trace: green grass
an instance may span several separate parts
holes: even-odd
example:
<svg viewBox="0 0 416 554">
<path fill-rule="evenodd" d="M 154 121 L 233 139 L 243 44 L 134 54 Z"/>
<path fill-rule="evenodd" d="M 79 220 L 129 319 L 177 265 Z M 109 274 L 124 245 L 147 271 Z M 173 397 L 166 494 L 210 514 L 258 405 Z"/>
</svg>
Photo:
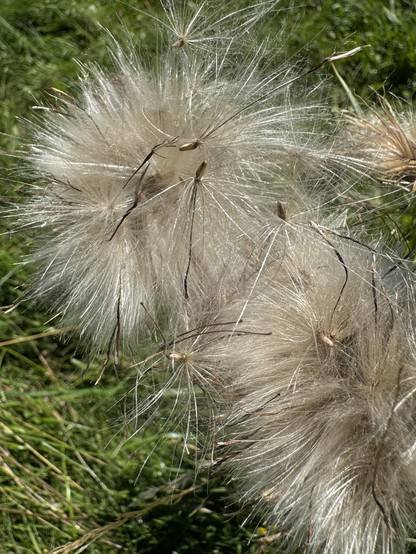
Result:
<svg viewBox="0 0 416 554">
<path fill-rule="evenodd" d="M 65 343 L 46 322 L 48 316 L 23 303 L 11 312 L 3 312 L 0 321 L 0 544 L 3 553 L 74 552 L 89 544 L 88 553 L 209 553 L 255 553 L 265 531 L 257 521 L 247 527 L 241 526 L 246 514 L 230 517 L 235 508 L 228 499 L 232 490 L 220 475 L 210 476 L 204 470 L 195 477 L 194 458 L 185 459 L 179 469 L 178 436 L 161 435 L 156 422 L 126 442 L 128 424 L 124 422 L 123 395 L 135 370 L 108 368 L 97 386 L 93 385 L 100 371 L 100 362 L 87 366 L 77 348 L 76 339 Z M 45 100 L 53 87 L 72 92 L 79 69 L 78 62 L 109 63 L 104 26 L 120 41 L 127 27 L 144 56 L 151 60 L 156 47 L 152 22 L 128 3 L 84 0 L 2 0 L 0 19 L 0 128 L 2 132 L 0 206 L 21 194 L 24 187 L 17 176 L 12 153 L 25 136 L 24 119 L 33 117 L 32 106 Z M 288 56 L 295 61 L 305 56 L 310 67 L 335 50 L 348 50 L 358 45 L 372 44 L 370 48 L 337 66 L 349 89 L 365 99 L 386 88 L 411 101 L 416 80 L 416 11 L 412 1 L 381 3 L 374 0 L 353 0 L 346 2 L 307 0 L 302 4 L 281 0 L 282 11 L 263 25 L 262 34 L 281 34 Z M 18 265 L 25 253 L 21 238 L 7 234 L 7 220 L 0 222 L 2 248 L 0 254 L 0 305 L 9 306 L 20 297 L 29 272 Z M 332 100 L 334 107 L 349 107 L 349 97 L 329 68 L 325 71 L 332 82 Z M 152 2 L 141 1 L 133 6 L 158 13 Z M 406 227 L 414 228 L 414 215 L 407 213 Z M 279 551 L 279 546 L 265 547 L 264 553 Z"/>
</svg>

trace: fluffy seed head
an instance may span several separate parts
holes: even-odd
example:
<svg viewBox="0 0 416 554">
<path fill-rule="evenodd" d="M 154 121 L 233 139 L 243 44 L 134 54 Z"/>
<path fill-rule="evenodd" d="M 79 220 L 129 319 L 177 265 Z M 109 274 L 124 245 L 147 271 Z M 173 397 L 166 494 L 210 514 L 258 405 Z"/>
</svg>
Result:
<svg viewBox="0 0 416 554">
<path fill-rule="evenodd" d="M 162 312 L 174 313 L 189 298 L 201 303 L 219 280 L 224 284 L 223 291 L 233 291 L 250 269 L 250 256 L 255 246 L 257 230 L 273 199 L 271 177 L 288 156 L 299 150 L 302 132 L 294 130 L 308 119 L 309 109 L 291 106 L 277 84 L 277 75 L 262 77 L 258 70 L 258 52 L 238 74 L 226 66 L 226 51 L 221 61 L 199 54 L 191 58 L 171 49 L 156 62 L 156 70 L 146 70 L 134 54 L 124 54 L 115 46 L 113 75 L 108 75 L 95 67 L 84 71 L 78 96 L 58 95 L 55 106 L 46 108 L 34 128 L 34 139 L 28 156 L 42 184 L 26 204 L 19 208 L 21 227 L 36 228 L 40 245 L 33 257 L 41 268 L 30 292 L 33 297 L 47 300 L 66 326 L 78 331 L 98 350 L 112 348 L 135 351 L 143 320 L 142 301 L 154 318 Z M 309 129 L 304 135 L 310 141 Z"/>
<path fill-rule="evenodd" d="M 272 332 L 243 338 L 234 337 L 224 344 L 220 357 L 231 382 L 227 388 L 230 404 L 224 420 L 225 443 L 229 445 L 226 464 L 237 484 L 239 498 L 258 516 L 282 530 L 292 545 L 305 546 L 311 552 L 353 554 L 391 553 L 404 546 L 408 530 L 412 527 L 413 501 L 412 495 L 416 485 L 415 426 L 416 354 L 409 314 L 396 304 L 397 288 L 383 278 L 386 264 L 366 248 L 330 235 L 302 230 L 288 235 L 280 264 L 268 269 L 269 286 L 257 285 L 258 294 L 246 305 L 243 317 L 244 326 L 254 332 Z M 241 302 L 224 314 L 224 318 L 241 313 Z"/>
</svg>

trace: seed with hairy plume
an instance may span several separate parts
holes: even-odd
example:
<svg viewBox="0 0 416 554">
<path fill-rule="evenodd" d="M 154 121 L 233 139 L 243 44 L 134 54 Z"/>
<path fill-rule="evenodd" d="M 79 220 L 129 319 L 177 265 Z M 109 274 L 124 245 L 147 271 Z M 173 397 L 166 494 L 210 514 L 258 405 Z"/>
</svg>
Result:
<svg viewBox="0 0 416 554">
<path fill-rule="evenodd" d="M 177 2 L 173 0 L 162 0 L 162 6 L 167 20 L 157 20 L 167 32 L 168 38 L 172 43 L 172 48 L 187 48 L 200 49 L 217 56 L 220 49 L 228 49 L 230 41 L 239 41 L 250 32 L 251 28 L 275 8 L 279 0 L 264 0 L 230 12 L 226 3 L 221 5 L 205 0 L 195 6 L 184 2 Z"/>
<path fill-rule="evenodd" d="M 182 455 L 192 449 L 197 460 L 212 463 L 218 413 L 222 392 L 226 385 L 226 375 L 217 361 L 216 350 L 218 342 L 235 333 L 245 333 L 234 328 L 239 324 L 234 321 L 227 322 L 219 318 L 215 305 L 214 311 L 208 309 L 195 311 L 185 304 L 183 312 L 174 315 L 167 325 L 170 334 L 165 336 L 159 325 L 149 317 L 147 322 L 154 340 L 152 347 L 153 352 L 136 365 L 136 373 L 132 387 L 125 394 L 126 403 L 131 405 L 127 416 L 134 429 L 133 434 L 138 433 L 155 418 L 166 422 L 160 426 L 160 434 L 176 432 L 182 439 Z M 149 351 L 149 343 L 145 346 Z"/>
</svg>

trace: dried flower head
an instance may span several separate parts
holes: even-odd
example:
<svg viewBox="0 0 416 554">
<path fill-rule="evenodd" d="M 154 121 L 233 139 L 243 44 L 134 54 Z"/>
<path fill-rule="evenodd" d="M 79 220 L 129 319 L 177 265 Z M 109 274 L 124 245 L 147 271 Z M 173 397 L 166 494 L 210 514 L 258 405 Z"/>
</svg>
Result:
<svg viewBox="0 0 416 554">
<path fill-rule="evenodd" d="M 381 110 L 370 109 L 368 115 L 361 117 L 351 117 L 350 135 L 353 143 L 361 155 L 361 159 L 357 161 L 374 171 L 377 176 L 385 183 L 395 183 L 410 188 L 415 192 L 416 172 L 416 126 L 411 112 L 401 113 L 394 109 L 387 99 L 379 97 Z"/>
</svg>

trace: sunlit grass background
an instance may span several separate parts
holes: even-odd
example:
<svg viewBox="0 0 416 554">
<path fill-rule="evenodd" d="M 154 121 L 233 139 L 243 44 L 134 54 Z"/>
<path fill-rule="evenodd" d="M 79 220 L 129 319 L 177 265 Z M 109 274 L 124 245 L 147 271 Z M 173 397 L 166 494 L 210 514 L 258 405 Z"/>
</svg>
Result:
<svg viewBox="0 0 416 554">
<path fill-rule="evenodd" d="M 277 543 L 269 547 L 267 536 L 279 533 L 279 529 L 263 529 L 261 519 L 243 527 L 246 514 L 233 514 L 238 509 L 228 500 L 233 488 L 220 475 L 210 476 L 206 470 L 195 476 L 192 453 L 178 468 L 181 435 L 158 436 L 162 417 L 127 441 L 132 431 L 125 418 L 123 395 L 128 389 L 133 371 L 122 367 L 116 371 L 109 366 L 98 385 L 94 385 L 101 368 L 100 360 L 87 366 L 75 339 L 64 344 L 46 315 L 23 303 L 15 311 L 1 313 L 0 327 L 0 552 L 10 553 L 81 552 L 85 545 L 87 553 L 228 553 L 283 552 Z M 105 27 L 123 44 L 127 28 L 133 42 L 150 64 L 158 48 L 154 21 L 136 8 L 157 16 L 161 11 L 156 1 L 127 2 L 100 0 L 0 0 L 0 86 L 1 176 L 0 200 L 2 207 L 19 197 L 25 187 L 12 154 L 19 146 L 19 139 L 25 137 L 24 120 L 33 118 L 32 106 L 46 101 L 53 88 L 73 93 L 80 63 L 110 64 Z M 280 1 L 281 10 L 263 24 L 257 40 L 267 35 L 279 38 L 288 59 L 311 66 L 335 51 L 349 50 L 359 45 L 372 45 L 358 55 L 337 66 L 352 93 L 371 103 L 375 91 L 391 91 L 411 103 L 416 83 L 416 6 L 414 1 L 348 0 L 340 3 L 330 0 Z M 0 283 L 0 305 L 9 306 L 20 297 L 29 269 L 19 266 L 31 238 L 8 234 L 7 216 L 1 219 Z M 327 80 L 331 101 L 335 110 L 350 108 L 350 99 L 329 67 L 313 78 Z M 414 226 L 413 215 L 406 224 L 411 230 Z M 240 7 L 243 2 L 229 2 Z"/>
</svg>

